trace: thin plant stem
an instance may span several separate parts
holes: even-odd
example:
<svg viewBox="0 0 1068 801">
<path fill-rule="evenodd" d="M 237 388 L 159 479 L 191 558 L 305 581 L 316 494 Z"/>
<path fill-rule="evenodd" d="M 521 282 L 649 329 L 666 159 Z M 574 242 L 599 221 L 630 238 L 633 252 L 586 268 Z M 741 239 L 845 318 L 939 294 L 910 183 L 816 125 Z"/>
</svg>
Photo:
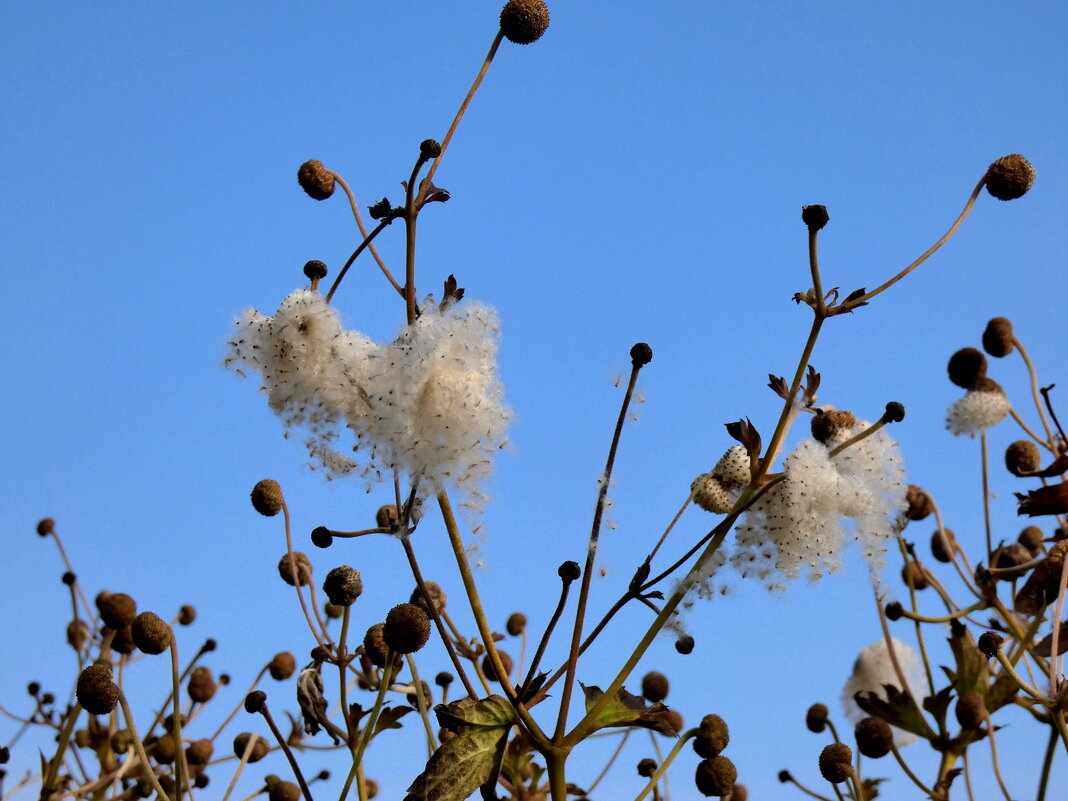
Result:
<svg viewBox="0 0 1068 801">
<path fill-rule="evenodd" d="M 498 30 L 480 69 L 462 102 L 450 126 L 441 142 L 441 149 L 439 154 L 432 162 L 424 179 L 416 203 L 421 203 L 426 196 L 432 183 L 433 177 L 462 119 L 480 86 L 488 70 L 503 39 L 503 32 Z"/>
<path fill-rule="evenodd" d="M 68 708 L 66 719 L 57 737 L 58 747 L 47 767 L 42 778 L 42 797 L 47 797 L 56 787 L 59 772 L 59 768 L 63 761 L 75 725 L 82 711 L 81 705 L 76 702 Z M 166 793 L 161 796 L 166 799 Z M 134 731 L 131 725 L 131 733 Z"/>
<path fill-rule="evenodd" d="M 825 315 L 825 302 L 820 273 L 818 265 L 817 246 L 817 241 L 819 229 L 815 227 L 810 227 L 808 237 L 808 251 L 811 277 L 813 282 L 813 290 L 815 297 L 815 311 L 817 315 L 821 317 Z"/>
<path fill-rule="evenodd" d="M 850 309 L 868 301 L 905 277 L 937 251 L 954 235 L 971 211 L 977 198 L 986 182 L 986 174 L 977 184 L 959 216 L 941 238 L 918 258 L 896 275 L 875 289 L 856 298 L 851 301 L 847 301 L 842 304 L 843 309 Z"/>
<path fill-rule="evenodd" d="M 399 537 L 426 608 L 437 629 L 440 638 L 460 679 L 472 700 L 477 700 L 478 696 L 466 673 L 453 645 L 452 641 L 445 629 L 440 615 L 428 592 L 409 537 L 406 533 L 401 533 Z"/>
<path fill-rule="evenodd" d="M 1051 726 L 1049 738 L 1043 760 L 1036 797 L 1036 801 L 1044 801 L 1048 785 L 1052 765 L 1058 739 L 1058 735 L 1056 729 Z"/>
<path fill-rule="evenodd" d="M 585 789 L 587 796 L 595 790 L 595 789 L 608 773 L 622 751 L 630 736 L 631 730 L 628 729 L 622 732 L 616 747 L 599 774 Z"/>
<path fill-rule="evenodd" d="M 272 716 L 266 703 L 263 703 L 258 710 L 266 721 L 288 761 L 301 790 L 304 801 L 314 801 L 298 764 L 286 739 L 282 734 Z"/>
<path fill-rule="evenodd" d="M 517 714 L 532 744 L 540 750 L 547 749 L 550 742 L 524 705 L 519 702 L 515 689 L 502 663 L 493 638 L 493 633 L 483 608 L 466 555 L 462 539 L 447 493 L 442 489 L 436 496 L 473 616 L 488 656 L 507 699 Z"/>
<path fill-rule="evenodd" d="M 902 617 L 919 622 L 926 623 L 946 623 L 959 618 L 965 617 L 973 612 L 981 610 L 987 607 L 986 602 L 981 600 L 967 607 L 960 609 L 953 613 L 942 616 L 927 616 L 902 608 L 901 611 Z"/>
<path fill-rule="evenodd" d="M 934 792 L 929 788 L 916 776 L 903 759 L 895 745 L 891 742 L 891 750 L 896 760 L 903 771 L 910 780 L 922 791 L 930 798 L 935 798 Z"/>
<path fill-rule="evenodd" d="M 630 401 L 633 395 L 641 365 L 634 361 L 611 441 L 604 471 L 601 480 L 587 550 L 575 615 L 575 620 L 555 731 L 553 739 L 558 743 L 563 737 L 566 729 L 569 707 L 574 686 L 586 608 L 589 598 L 592 575 L 598 549 L 600 531 L 615 459 L 623 427 L 626 421 Z"/>
<path fill-rule="evenodd" d="M 897 677 L 901 684 L 903 693 L 909 698 L 916 710 L 926 730 L 931 737 L 935 736 L 918 701 L 914 696 L 906 680 L 895 650 L 883 605 L 876 592 L 875 600 L 882 630 L 887 647 L 887 651 Z"/>
<path fill-rule="evenodd" d="M 405 276 L 404 293 L 407 321 L 410 326 L 417 318 L 415 274 L 416 229 L 418 210 L 415 205 L 415 182 L 419 171 L 425 162 L 425 158 L 421 154 L 412 171 L 410 178 L 406 185 L 406 197 L 404 218 L 406 229 Z"/>
<path fill-rule="evenodd" d="M 915 631 L 927 680 L 930 695 L 934 696 L 936 692 L 933 676 L 920 622 L 914 620 Z M 910 597 L 910 604 L 912 612 L 916 615 L 918 608 L 916 594 L 912 572 L 906 568 L 905 576 Z M 900 550 L 907 566 L 909 562 L 909 554 L 902 537 L 898 535 L 897 539 Z M 922 568 L 922 564 L 918 560 L 914 563 Z"/>
<path fill-rule="evenodd" d="M 374 729 L 378 720 L 386 693 L 392 680 L 395 658 L 394 650 L 388 649 L 387 656 L 375 702 L 365 724 L 358 744 L 353 753 L 353 764 L 346 779 L 338 801 L 344 801 L 350 789 L 368 745 L 374 734 Z"/>
<path fill-rule="evenodd" d="M 369 235 L 361 214 L 354 194 L 349 186 L 338 173 L 331 172 L 336 181 L 342 188 L 346 194 L 359 231 L 362 237 L 367 240 Z M 382 258 L 372 243 L 368 242 L 367 247 L 383 274 L 398 293 L 403 297 L 403 289 L 392 275 Z"/>
<path fill-rule="evenodd" d="M 561 593 L 556 607 L 542 635 L 528 670 L 527 675 L 523 683 L 523 687 L 529 687 L 533 680 L 553 631 L 561 616 L 566 603 L 572 581 L 562 580 Z M 550 681 L 543 684 L 543 689 L 562 673 L 562 668 Z"/>
<path fill-rule="evenodd" d="M 94 630 L 100 630 L 100 625 L 93 612 L 93 609 L 84 593 L 80 583 L 76 580 L 74 584 L 77 593 L 86 611 L 87 616 Z M 76 576 L 75 572 L 63 546 L 62 542 L 58 534 L 53 527 L 50 533 L 56 545 L 62 560 L 68 572 Z M 75 619 L 78 617 L 76 612 Z"/>
<path fill-rule="evenodd" d="M 1055 449 L 1055 439 L 1041 398 L 1037 374 L 1028 352 L 1017 338 L 1013 335 L 1012 342 L 1024 362 L 1029 376 L 1032 395 L 1042 424 L 1047 436 L 1048 445 L 1051 450 Z"/>
<path fill-rule="evenodd" d="M 1053 701 L 1031 685 L 1018 674 L 999 646 L 996 652 L 996 657 L 1005 671 L 1016 685 L 1025 692 L 1040 703 L 1048 707 L 1052 707 Z"/>
<path fill-rule="evenodd" d="M 181 799 L 186 791 L 191 794 L 192 789 L 189 779 L 188 766 L 182 736 L 182 716 L 180 706 L 180 681 L 176 638 L 172 632 L 169 645 L 172 680 L 172 704 L 173 734 L 175 745 L 176 769 L 176 799 Z"/>
<path fill-rule="evenodd" d="M 330 303 L 341 281 L 351 266 L 365 248 L 369 247 L 377 235 L 387 226 L 393 221 L 394 217 L 391 213 L 381 220 L 378 224 L 364 239 L 351 255 L 342 267 L 335 279 L 330 289 L 325 297 L 325 302 Z"/>
<path fill-rule="evenodd" d="M 1059 643 L 1062 624 L 1062 616 L 1066 590 L 1068 583 L 1068 559 L 1063 559 L 1058 585 L 1058 592 L 1054 609 L 1049 670 L 1050 694 L 1051 698 L 1057 698 L 1059 686 L 1058 667 L 1060 656 Z"/>
<path fill-rule="evenodd" d="M 241 696 L 241 699 L 226 718 L 219 726 L 211 737 L 213 743 L 221 734 L 240 710 L 243 708 L 243 699 L 250 693 L 254 691 L 259 682 L 267 671 L 268 667 L 264 666 L 255 677 L 245 694 Z"/>
<path fill-rule="evenodd" d="M 297 566 L 292 545 L 291 520 L 287 503 L 283 500 L 282 504 L 287 550 L 287 555 L 291 576 L 298 599 L 300 605 L 310 629 L 318 644 L 329 651 L 327 644 L 330 635 L 324 629 L 321 635 L 308 610 L 301 588 L 300 576 Z M 324 642 L 324 635 L 328 638 Z M 318 616 L 318 609 L 315 614 Z"/>
<path fill-rule="evenodd" d="M 988 711 L 984 716 L 987 724 L 987 736 L 990 744 L 991 752 L 991 760 L 994 773 L 999 787 L 1007 801 L 1014 801 L 1007 788 L 1001 775 L 998 752 L 996 742 L 995 727 Z"/>
<path fill-rule="evenodd" d="M 161 799 L 168 799 L 169 797 L 163 789 L 151 767 L 151 763 L 144 749 L 143 743 L 137 732 L 132 713 L 125 695 L 120 688 L 119 693 L 119 702 L 123 711 L 127 729 L 129 730 L 133 743 L 142 767 L 142 771 L 148 779 L 150 783 Z M 181 748 L 181 743 L 176 739 L 176 748 Z M 180 794 L 176 792 L 175 798 L 180 799 Z"/>
<path fill-rule="evenodd" d="M 980 433 L 981 449 L 981 476 L 983 499 L 983 510 L 987 561 L 992 553 L 992 537 L 991 528 L 988 459 L 988 443 L 986 431 L 984 430 Z"/>
<path fill-rule="evenodd" d="M 412 676 L 415 690 L 417 710 L 424 726 L 427 738 L 428 758 L 433 755 L 436 748 L 435 735 L 427 713 L 426 699 L 424 697 L 422 681 L 420 679 L 415 660 L 411 654 L 407 654 L 405 658 Z"/>
<path fill-rule="evenodd" d="M 241 774 L 253 752 L 255 745 L 260 738 L 257 733 L 251 732 L 234 774 L 229 783 L 221 801 L 227 801 L 234 788 Z"/>
<path fill-rule="evenodd" d="M 654 546 L 647 558 L 647 562 L 651 562 L 664 542 L 692 501 L 694 497 L 695 493 L 691 491 L 691 493 L 680 507 Z"/>
<path fill-rule="evenodd" d="M 655 789 L 680 751 L 697 733 L 698 729 L 690 729 L 679 737 L 665 759 L 663 759 L 649 779 L 642 791 L 636 797 L 633 801 L 641 801 L 647 795 Z M 829 801 L 829 799 L 823 799 L 823 801 Z"/>
<path fill-rule="evenodd" d="M 343 606 L 342 625 L 336 647 L 339 675 L 339 702 L 342 717 L 345 723 L 346 742 L 350 747 L 353 740 L 353 728 L 349 710 L 348 698 L 347 669 L 349 662 L 347 647 L 347 638 L 351 615 L 351 604 Z"/>
<path fill-rule="evenodd" d="M 1026 434 L 1032 438 L 1036 443 L 1050 450 L 1050 442 L 1041 438 L 1023 419 L 1016 411 L 1015 408 L 1010 408 L 1010 415 Z"/>
<path fill-rule="evenodd" d="M 820 801 L 831 801 L 833 800 L 806 787 L 799 782 L 791 774 L 787 774 L 787 781 L 793 784 L 802 792 L 807 795 Z"/>
</svg>

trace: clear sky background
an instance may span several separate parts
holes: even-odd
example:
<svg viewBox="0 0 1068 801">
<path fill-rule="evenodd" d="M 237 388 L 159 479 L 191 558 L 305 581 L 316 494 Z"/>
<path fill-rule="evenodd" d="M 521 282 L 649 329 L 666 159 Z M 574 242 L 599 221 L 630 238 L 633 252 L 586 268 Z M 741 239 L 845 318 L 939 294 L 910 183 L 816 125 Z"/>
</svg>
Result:
<svg viewBox="0 0 1068 801">
<path fill-rule="evenodd" d="M 605 535 L 592 609 L 607 609 L 699 475 L 729 446 L 722 423 L 749 416 L 768 440 L 779 408 L 766 374 L 791 374 L 811 318 L 789 298 L 809 286 L 802 204 L 827 204 L 832 221 L 820 236 L 824 286 L 873 287 L 908 263 L 947 229 L 991 160 L 1023 152 L 1039 170 L 1032 193 L 1008 204 L 983 195 L 958 236 L 911 277 L 854 315 L 830 321 L 812 360 L 823 377 L 821 400 L 874 419 L 889 399 L 905 403 L 909 417 L 891 433 L 901 442 L 910 481 L 929 488 L 974 559 L 982 542 L 978 442 L 949 436 L 943 414 L 961 392 L 945 379 L 945 359 L 960 346 L 975 345 L 990 316 L 1010 316 L 1048 383 L 1067 387 L 1063 282 L 1068 186 L 1065 9 L 1059 2 L 992 3 L 556 2 L 547 36 L 526 48 L 505 43 L 435 179 L 454 196 L 420 216 L 419 291 L 437 291 L 451 272 L 472 297 L 496 306 L 503 324 L 500 369 L 516 422 L 490 488 L 479 580 L 496 626 L 520 609 L 539 633 L 557 598 L 556 565 L 582 557 L 601 471 L 634 341 L 649 341 L 656 355 L 640 379 L 646 402 L 624 435 L 612 489 L 614 530 Z M 302 281 L 302 263 L 318 257 L 335 272 L 359 240 L 342 195 L 314 203 L 295 183 L 298 164 L 315 157 L 348 179 L 363 206 L 387 195 L 396 203 L 422 138 L 442 137 L 494 35 L 500 2 L 7 4 L 0 13 L 0 121 L 3 360 L 7 367 L 0 527 L 6 578 L 0 585 L 0 703 L 25 712 L 29 679 L 64 698 L 76 665 L 63 637 L 70 614 L 58 555 L 32 531 L 39 517 L 53 516 L 87 592 L 125 591 L 165 617 L 193 602 L 201 616 L 178 636 L 187 656 L 208 636 L 220 642 L 207 664 L 234 677 L 205 713 L 204 737 L 278 649 L 305 656 L 312 643 L 290 589 L 274 573 L 285 543 L 280 521 L 257 516 L 246 500 L 254 482 L 269 475 L 283 483 L 303 550 L 312 527 L 363 528 L 390 493 L 314 475 L 255 389 L 220 367 L 232 319 L 250 304 L 269 314 Z M 854 559 L 843 572 L 778 596 L 735 577 L 732 596 L 693 607 L 685 620 L 698 645 L 684 658 L 662 637 L 638 670 L 660 669 L 674 682 L 668 701 L 692 723 L 715 711 L 731 724 L 730 755 L 755 799 L 801 797 L 775 780 L 783 767 L 823 791 L 815 760 L 826 740 L 803 729 L 805 708 L 822 700 L 842 719 L 837 699 L 858 650 L 880 636 L 865 567 Z M 360 632 L 411 592 L 401 549 L 386 537 L 344 542 L 311 554 L 319 577 L 341 562 L 361 569 L 367 589 L 354 617 Z M 362 257 L 335 299 L 348 325 L 388 342 L 403 323 L 403 304 Z M 1046 735 L 1021 714 L 999 736 L 1005 777 L 1016 798 L 1033 798 Z M 396 798 L 421 767 L 415 722 L 373 745 L 366 768 Z M 582 682 L 604 685 L 650 616 L 638 607 L 624 612 L 579 671 Z M 441 527 L 430 514 L 414 539 L 427 575 L 446 586 L 453 615 L 471 625 Z M 1005 424 L 991 433 L 995 538 L 1014 538 L 1020 529 L 1011 492 L 1026 488 L 999 469 L 1002 450 L 1018 434 Z M 631 798 L 640 787 L 632 765 L 651 753 L 647 737 L 634 737 L 616 773 L 594 797 Z M 131 668 L 128 679 L 149 705 L 164 696 L 164 662 Z M 1015 356 L 991 366 L 1029 420 L 1024 369 Z M 706 532 L 715 519 L 696 509 L 682 517 L 673 554 Z M 671 778 L 674 799 L 695 798 L 689 748 Z M 378 240 L 389 263 L 402 272 L 404 228 L 399 223 Z M 884 798 L 917 797 L 887 760 L 868 772 L 893 777 Z M 26 738 L 9 765 L 8 786 L 37 759 Z M 980 798 L 998 793 L 987 762 L 976 761 L 972 778 Z M 292 682 L 266 687 L 273 709 L 294 708 Z M 595 757 L 574 759 L 574 782 L 587 785 L 598 772 Z M 422 657 L 425 674 L 446 667 L 439 645 Z M 344 774 L 343 761 L 323 754 L 304 763 Z M 222 793 L 230 768 L 220 765 L 204 798 Z M 924 548 L 934 525 L 926 520 L 906 532 Z M 929 634 L 936 663 L 950 664 L 939 634 Z M 266 772 L 247 771 L 245 795 Z M 932 761 L 908 750 L 929 778 Z M 0 743 L 16 728 L 0 720 Z"/>
</svg>

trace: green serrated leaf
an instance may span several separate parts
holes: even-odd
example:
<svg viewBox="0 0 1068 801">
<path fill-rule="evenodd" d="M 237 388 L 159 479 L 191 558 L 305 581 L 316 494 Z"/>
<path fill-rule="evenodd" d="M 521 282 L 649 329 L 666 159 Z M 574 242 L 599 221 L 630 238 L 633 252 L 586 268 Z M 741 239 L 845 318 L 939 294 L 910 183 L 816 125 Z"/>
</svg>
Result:
<svg viewBox="0 0 1068 801">
<path fill-rule="evenodd" d="M 465 724 L 467 731 L 448 740 L 439 747 L 427 763 L 424 772 L 418 776 L 409 788 L 404 801 L 461 801 L 467 798 L 480 787 L 495 779 L 500 766 L 511 724 L 503 725 L 481 725 Z"/>
<path fill-rule="evenodd" d="M 600 713 L 596 721 L 596 728 L 619 726 L 634 726 L 651 729 L 669 736 L 676 736 L 678 733 L 672 724 L 665 705 L 658 702 L 648 707 L 643 697 L 633 695 L 621 687 Z M 600 687 L 581 685 L 585 698 L 585 707 L 587 714 L 604 695 Z"/>
<path fill-rule="evenodd" d="M 509 726 L 516 722 L 515 712 L 504 697 L 492 695 L 484 699 L 474 700 L 466 697 L 447 704 L 439 704 L 434 710 L 440 726 L 460 734 L 473 727 L 494 727 Z"/>
</svg>

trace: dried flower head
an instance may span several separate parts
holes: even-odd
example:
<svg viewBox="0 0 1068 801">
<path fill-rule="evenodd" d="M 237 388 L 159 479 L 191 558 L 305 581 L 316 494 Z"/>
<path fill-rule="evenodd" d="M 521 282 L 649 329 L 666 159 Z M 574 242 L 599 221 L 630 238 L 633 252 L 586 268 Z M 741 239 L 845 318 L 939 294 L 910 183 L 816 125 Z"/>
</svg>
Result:
<svg viewBox="0 0 1068 801">
<path fill-rule="evenodd" d="M 153 612 L 142 612 L 134 620 L 131 625 L 131 635 L 137 647 L 143 652 L 150 655 L 160 654 L 170 646 L 173 640 L 173 633 L 169 625 Z"/>
<path fill-rule="evenodd" d="M 500 679 L 488 653 L 483 656 L 481 665 L 484 674 L 489 681 L 493 681 L 500 682 Z M 514 666 L 513 661 L 509 654 L 503 651 L 498 650 L 501 663 L 506 675 L 511 675 Z"/>
<path fill-rule="evenodd" d="M 36 531 L 38 535 L 43 537 L 54 533 L 55 523 L 54 519 L 50 518 L 43 518 L 36 524 Z"/>
<path fill-rule="evenodd" d="M 294 574 L 302 587 L 310 584 L 312 573 L 312 566 L 307 556 L 303 552 L 293 551 L 291 556 L 288 552 L 281 557 L 278 564 L 278 573 L 285 582 L 291 586 L 295 586 Z"/>
<path fill-rule="evenodd" d="M 677 652 L 683 655 L 691 654 L 695 646 L 695 639 L 690 635 L 681 635 L 676 640 L 674 647 Z"/>
<path fill-rule="evenodd" d="M 343 607 L 350 606 L 363 593 L 363 585 L 360 572 L 348 565 L 342 565 L 331 570 L 324 581 L 323 589 L 332 604 Z"/>
<path fill-rule="evenodd" d="M 652 361 L 653 353 L 651 346 L 643 342 L 639 342 L 632 346 L 629 353 L 634 368 L 639 368 L 646 365 Z"/>
<path fill-rule="evenodd" d="M 822 776 L 831 783 L 839 783 L 845 781 L 852 773 L 852 750 L 843 743 L 834 743 L 825 747 L 822 751 L 819 758 L 819 769 Z"/>
<path fill-rule="evenodd" d="M 829 710 L 827 706 L 821 703 L 816 703 L 809 707 L 806 714 L 806 728 L 813 733 L 821 733 L 826 727 L 829 715 Z"/>
<path fill-rule="evenodd" d="M 422 607 L 409 603 L 394 606 L 387 615 L 384 626 L 383 636 L 387 645 L 398 654 L 408 654 L 420 650 L 426 643 L 429 638 L 431 629 L 428 615 Z"/>
<path fill-rule="evenodd" d="M 303 267 L 303 272 L 305 276 L 314 281 L 322 280 L 328 273 L 328 269 L 326 264 L 320 260 L 308 260 Z"/>
<path fill-rule="evenodd" d="M 1041 550 L 1045 535 L 1043 531 L 1037 526 L 1032 525 L 1024 528 L 1020 533 L 1017 540 L 1020 544 L 1024 545 L 1033 556 L 1037 555 Z"/>
<path fill-rule="evenodd" d="M 438 141 L 433 139 L 426 139 L 421 142 L 419 147 L 421 156 L 427 160 L 436 158 L 441 155 L 442 147 Z"/>
<path fill-rule="evenodd" d="M 806 225 L 811 233 L 821 230 L 829 221 L 829 215 L 826 206 L 816 204 L 810 205 L 802 206 L 802 220 Z"/>
<path fill-rule="evenodd" d="M 642 758 L 637 765 L 637 774 L 645 778 L 651 777 L 658 767 L 656 760 L 649 758 Z"/>
<path fill-rule="evenodd" d="M 975 388 L 969 390 L 964 397 L 954 402 L 947 412 L 946 427 L 955 436 L 966 435 L 973 438 L 978 434 L 1000 423 L 1011 411 L 1011 405 L 1002 388 L 990 379 L 984 379 L 976 384 Z"/>
<path fill-rule="evenodd" d="M 386 643 L 384 636 L 384 623 L 379 623 L 371 626 L 367 631 L 363 640 L 363 645 L 366 655 L 373 665 L 380 668 L 385 667 L 388 656 L 389 647 Z"/>
<path fill-rule="evenodd" d="M 845 410 L 817 410 L 816 414 L 812 419 L 810 425 L 813 437 L 825 445 L 833 439 L 841 438 L 842 433 L 852 431 L 856 425 L 857 419 L 852 412 Z M 848 432 L 846 437 L 851 436 Z"/>
<path fill-rule="evenodd" d="M 180 607 L 177 617 L 178 624 L 184 626 L 190 625 L 196 620 L 196 611 L 195 607 L 189 604 L 185 604 Z"/>
<path fill-rule="evenodd" d="M 450 673 L 446 671 L 441 671 L 435 675 L 435 684 L 443 688 L 448 687 L 454 680 L 454 676 Z"/>
<path fill-rule="evenodd" d="M 912 521 L 922 520 L 929 516 L 933 510 L 933 505 L 930 496 L 921 488 L 911 484 L 907 487 L 906 494 L 906 500 L 908 507 L 905 513 L 907 518 Z"/>
<path fill-rule="evenodd" d="M 992 356 L 999 358 L 1009 355 L 1015 349 L 1013 327 L 1011 321 L 1003 317 L 995 317 L 989 321 L 982 335 L 982 342 L 984 350 Z"/>
<path fill-rule="evenodd" d="M 105 625 L 112 629 L 118 630 L 130 625 L 136 616 L 136 601 L 130 596 L 124 593 L 101 593 L 96 598 L 96 606 Z"/>
<path fill-rule="evenodd" d="M 192 671 L 188 682 L 187 689 L 190 699 L 198 703 L 205 703 L 213 697 L 217 689 L 217 685 L 210 669 L 205 666 L 199 666 Z"/>
<path fill-rule="evenodd" d="M 1036 444 L 1030 440 L 1019 440 L 1012 443 L 1007 449 L 1005 455 L 1005 464 L 1009 472 L 1017 476 L 1022 476 L 1039 470 L 1041 465 L 1041 454 Z"/>
<path fill-rule="evenodd" d="M 1027 159 L 1019 154 L 1011 154 L 998 159 L 990 165 L 986 174 L 986 187 L 988 192 L 997 199 L 1005 201 L 1019 198 L 1028 192 L 1034 183 L 1036 173 L 1035 169 Z"/>
<path fill-rule="evenodd" d="M 945 528 L 934 530 L 931 539 L 930 546 L 933 557 L 938 561 L 944 563 L 948 563 L 952 561 L 953 555 L 958 549 L 955 536 L 952 530 Z"/>
<path fill-rule="evenodd" d="M 274 516 L 283 508 L 284 502 L 281 486 L 277 481 L 270 479 L 263 479 L 256 484 L 250 494 L 251 501 L 255 510 L 265 516 Z"/>
<path fill-rule="evenodd" d="M 76 687 L 76 696 L 79 704 L 88 712 L 93 715 L 102 715 L 107 714 L 114 710 L 119 700 L 120 692 L 112 677 L 112 671 L 110 666 L 105 664 L 94 664 L 85 668 L 79 676 Z"/>
<path fill-rule="evenodd" d="M 289 652 L 278 652 L 268 664 L 268 670 L 272 678 L 279 681 L 285 680 L 291 677 L 296 669 L 296 661 L 293 655 Z"/>
<path fill-rule="evenodd" d="M 947 371 L 951 382 L 965 389 L 970 389 L 978 379 L 986 376 L 987 366 L 987 360 L 983 353 L 974 347 L 966 347 L 957 351 L 951 356 L 947 365 Z"/>
<path fill-rule="evenodd" d="M 922 565 L 918 562 L 909 560 L 903 567 L 901 574 L 902 581 L 906 587 L 911 586 L 913 589 L 918 591 L 926 589 L 929 585 L 928 575 Z"/>
<path fill-rule="evenodd" d="M 695 783 L 698 790 L 705 796 L 724 796 L 730 793 L 737 778 L 737 770 L 729 758 L 721 756 L 714 756 L 699 763 L 695 775 Z"/>
<path fill-rule="evenodd" d="M 892 750 L 893 742 L 893 733 L 890 726 L 882 718 L 866 717 L 857 723 L 855 729 L 855 737 L 859 751 L 866 757 L 878 759 L 884 757 Z"/>
<path fill-rule="evenodd" d="M 729 730 L 727 724 L 720 716 L 713 714 L 704 715 L 698 728 L 698 732 L 693 741 L 693 750 L 704 759 L 715 757 L 726 748 L 729 742 Z"/>
<path fill-rule="evenodd" d="M 438 583 L 431 581 L 424 581 L 423 585 L 431 603 L 434 613 L 439 616 L 443 614 L 447 605 L 447 595 L 442 589 Z M 422 608 L 429 614 L 431 610 L 427 605 L 423 594 L 418 586 L 411 593 L 409 602 Z"/>
<path fill-rule="evenodd" d="M 521 612 L 513 612 L 507 619 L 505 629 L 510 636 L 518 636 L 524 632 L 528 623 L 527 616 Z"/>
<path fill-rule="evenodd" d="M 509 0 L 503 8 L 500 17 L 500 28 L 505 37 L 515 44 L 528 44 L 534 42 L 543 35 L 549 24 L 549 11 L 544 0 Z"/>
<path fill-rule="evenodd" d="M 199 739 L 190 744 L 186 750 L 186 757 L 188 762 L 193 765 L 204 765 L 208 763 L 213 754 L 214 748 L 211 740 L 207 739 Z"/>
<path fill-rule="evenodd" d="M 291 782 L 277 779 L 272 782 L 267 780 L 268 794 L 268 801 L 299 801 L 301 794 L 299 787 L 295 784 Z"/>
<path fill-rule="evenodd" d="M 323 165 L 321 161 L 312 159 L 305 162 L 299 167 L 297 175 L 300 186 L 312 198 L 318 200 L 325 200 L 333 194 L 335 187 L 335 175 Z"/>
<path fill-rule="evenodd" d="M 249 742 L 255 737 L 255 742 L 252 746 L 252 750 L 248 760 L 249 763 L 257 762 L 265 757 L 269 751 L 269 745 L 264 738 L 250 732 L 244 732 L 237 735 L 234 740 L 233 747 L 234 754 L 239 758 L 241 758 L 249 746 Z"/>
<path fill-rule="evenodd" d="M 654 703 L 662 701 L 667 697 L 669 689 L 669 683 L 668 679 L 664 674 L 657 671 L 650 671 L 644 675 L 641 682 L 642 696 L 647 700 Z"/>
</svg>

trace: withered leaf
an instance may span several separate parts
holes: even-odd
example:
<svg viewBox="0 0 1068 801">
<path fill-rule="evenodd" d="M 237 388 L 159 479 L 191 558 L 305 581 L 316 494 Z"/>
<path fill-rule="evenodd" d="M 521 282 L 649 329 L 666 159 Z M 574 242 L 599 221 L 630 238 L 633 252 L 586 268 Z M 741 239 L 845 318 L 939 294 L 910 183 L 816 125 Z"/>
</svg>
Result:
<svg viewBox="0 0 1068 801">
<path fill-rule="evenodd" d="M 1052 654 L 1052 644 L 1053 636 L 1052 633 L 1045 637 L 1031 649 L 1032 655 L 1049 658 Z M 1058 635 L 1058 654 L 1062 654 L 1068 651 L 1068 621 L 1060 622 L 1060 629 Z"/>
<path fill-rule="evenodd" d="M 977 690 L 982 691 L 985 687 L 988 674 L 988 660 L 979 649 L 967 628 L 963 626 L 954 626 L 951 631 L 951 635 L 948 640 L 956 663 L 956 669 L 952 677 L 956 691 L 961 694 L 970 690 Z"/>
<path fill-rule="evenodd" d="M 414 710 L 411 706 L 401 705 L 396 707 L 385 707 L 381 709 L 375 728 L 374 734 L 377 734 L 386 729 L 395 729 L 402 728 L 402 724 L 398 720 Z"/>
<path fill-rule="evenodd" d="M 887 696 L 885 701 L 873 692 L 859 692 L 854 695 L 854 699 L 860 708 L 871 716 L 878 717 L 897 727 L 921 736 L 926 736 L 926 729 L 921 714 L 909 697 L 895 686 L 890 684 L 884 684 L 883 689 Z"/>
<path fill-rule="evenodd" d="M 621 687 L 600 713 L 595 723 L 597 729 L 618 726 L 633 726 L 651 729 L 668 736 L 676 736 L 678 733 L 671 722 L 668 708 L 660 701 L 648 706 L 644 698 L 632 694 Z M 604 696 L 604 692 L 597 686 L 580 685 L 585 695 L 585 708 L 588 713 L 599 700 Z"/>
<path fill-rule="evenodd" d="M 1036 516 L 1062 514 L 1068 511 L 1068 481 L 1028 491 L 1026 495 L 1015 493 L 1018 501 L 1018 515 Z"/>
<path fill-rule="evenodd" d="M 784 377 L 769 374 L 769 381 L 768 386 L 781 398 L 785 400 L 788 396 L 789 388 Z"/>
</svg>

